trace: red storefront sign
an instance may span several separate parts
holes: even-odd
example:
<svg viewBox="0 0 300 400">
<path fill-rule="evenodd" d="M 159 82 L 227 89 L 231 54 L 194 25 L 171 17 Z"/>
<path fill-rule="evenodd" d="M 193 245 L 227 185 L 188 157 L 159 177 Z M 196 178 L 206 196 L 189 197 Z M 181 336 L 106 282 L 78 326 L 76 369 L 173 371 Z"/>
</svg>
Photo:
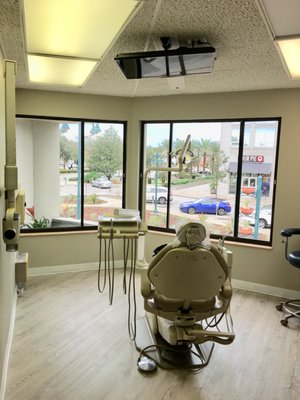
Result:
<svg viewBox="0 0 300 400">
<path fill-rule="evenodd" d="M 243 162 L 250 162 L 263 163 L 264 161 L 264 156 L 262 155 L 244 155 L 243 158 Z"/>
</svg>

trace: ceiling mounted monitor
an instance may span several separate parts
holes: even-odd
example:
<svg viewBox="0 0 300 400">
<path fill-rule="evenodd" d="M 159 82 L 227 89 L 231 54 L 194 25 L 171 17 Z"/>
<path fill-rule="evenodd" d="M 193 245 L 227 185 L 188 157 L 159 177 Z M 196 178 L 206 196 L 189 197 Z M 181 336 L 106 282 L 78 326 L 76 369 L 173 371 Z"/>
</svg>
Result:
<svg viewBox="0 0 300 400">
<path fill-rule="evenodd" d="M 205 46 L 191 48 L 181 47 L 172 50 L 166 49 L 166 50 L 132 53 L 118 54 L 115 59 L 127 79 L 137 79 L 155 77 L 174 77 L 197 74 L 210 73 L 213 69 L 215 57 L 215 48 L 209 45 L 203 45 Z"/>
</svg>

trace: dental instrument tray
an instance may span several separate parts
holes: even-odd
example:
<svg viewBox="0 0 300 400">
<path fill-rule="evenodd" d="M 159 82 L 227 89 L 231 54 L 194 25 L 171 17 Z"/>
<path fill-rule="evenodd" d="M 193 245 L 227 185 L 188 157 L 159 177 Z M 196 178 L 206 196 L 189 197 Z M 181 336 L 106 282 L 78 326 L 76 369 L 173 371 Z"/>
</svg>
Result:
<svg viewBox="0 0 300 400">
<path fill-rule="evenodd" d="M 98 221 L 98 238 L 122 238 L 137 237 L 145 234 L 147 229 L 146 224 L 141 221 L 140 216 L 138 210 L 124 209 L 114 209 L 113 214 L 107 214 L 99 216 Z"/>
</svg>

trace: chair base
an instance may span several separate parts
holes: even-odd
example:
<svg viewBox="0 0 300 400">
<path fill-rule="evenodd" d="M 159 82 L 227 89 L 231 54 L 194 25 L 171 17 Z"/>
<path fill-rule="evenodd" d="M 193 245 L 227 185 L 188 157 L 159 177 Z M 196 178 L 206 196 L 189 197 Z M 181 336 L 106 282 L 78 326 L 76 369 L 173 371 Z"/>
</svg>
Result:
<svg viewBox="0 0 300 400">
<path fill-rule="evenodd" d="M 164 369 L 197 369 L 205 367 L 209 362 L 214 346 L 214 342 L 206 342 L 200 345 L 196 344 L 189 344 L 190 348 L 186 344 L 174 346 L 167 343 L 159 334 L 154 336 L 152 332 L 148 321 L 146 317 L 143 317 L 136 320 L 136 333 L 135 344 L 138 351 L 142 351 L 149 346 L 153 346 L 154 347 L 146 350 L 145 351 L 144 355 L 153 360 L 160 367 Z"/>
<path fill-rule="evenodd" d="M 288 320 L 292 318 L 300 318 L 300 299 L 294 299 L 296 300 L 291 300 L 284 302 L 279 303 L 281 304 L 276 305 L 276 309 L 279 311 L 283 311 L 287 313 L 288 314 L 285 318 L 280 321 L 283 326 L 287 326 L 288 324 Z"/>
</svg>

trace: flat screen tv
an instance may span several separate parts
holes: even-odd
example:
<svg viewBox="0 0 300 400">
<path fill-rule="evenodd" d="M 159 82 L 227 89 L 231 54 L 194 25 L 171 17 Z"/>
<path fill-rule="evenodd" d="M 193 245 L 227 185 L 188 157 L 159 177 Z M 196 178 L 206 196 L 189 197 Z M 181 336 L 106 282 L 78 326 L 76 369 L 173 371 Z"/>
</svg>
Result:
<svg viewBox="0 0 300 400">
<path fill-rule="evenodd" d="M 129 53 L 119 54 L 114 58 L 127 79 L 137 79 L 155 77 L 175 77 L 187 75 L 208 73 L 212 72 L 215 58 L 215 48 L 210 46 L 205 46 L 201 47 L 192 47 L 194 48 L 179 47 L 178 49 L 154 51 L 135 53 Z"/>
</svg>

